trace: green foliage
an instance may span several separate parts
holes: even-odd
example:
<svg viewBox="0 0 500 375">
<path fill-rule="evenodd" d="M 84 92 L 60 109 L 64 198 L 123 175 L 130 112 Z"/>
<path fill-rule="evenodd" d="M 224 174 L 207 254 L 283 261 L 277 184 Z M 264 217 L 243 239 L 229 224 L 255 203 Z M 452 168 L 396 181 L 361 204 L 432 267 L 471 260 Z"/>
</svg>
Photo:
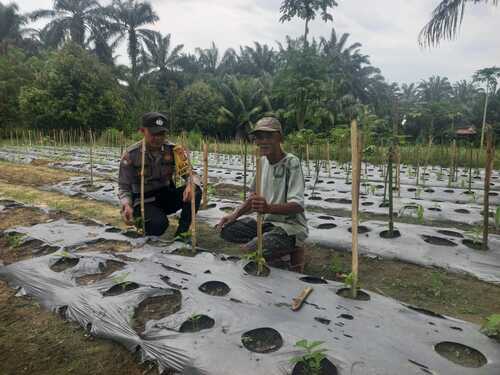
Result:
<svg viewBox="0 0 500 375">
<path fill-rule="evenodd" d="M 336 255 L 332 257 L 329 267 L 330 272 L 334 274 L 335 275 L 344 273 L 343 272 L 343 267 L 340 258 L 337 256 L 339 255 Z"/>
<path fill-rule="evenodd" d="M 442 290 L 444 286 L 444 282 L 443 282 L 441 274 L 437 272 L 433 272 L 431 275 L 431 290 L 434 296 L 436 297 L 440 297 L 441 295 Z"/>
<path fill-rule="evenodd" d="M 465 236 L 469 238 L 471 240 L 476 244 L 480 244 L 482 241 L 482 235 L 483 231 L 482 226 L 476 226 L 471 229 L 471 230 L 464 232 Z"/>
<path fill-rule="evenodd" d="M 319 347 L 325 342 L 321 341 L 308 341 L 304 339 L 296 342 L 295 346 L 306 351 L 302 356 L 297 356 L 290 359 L 290 363 L 295 364 L 301 363 L 306 371 L 305 374 L 315 375 L 319 375 L 321 370 L 321 362 L 327 357 L 324 353 L 328 351 L 327 349 Z"/>
<path fill-rule="evenodd" d="M 7 238 L 7 246 L 12 249 L 15 249 L 21 246 L 25 237 L 26 236 L 20 233 L 11 233 L 13 234 L 8 234 L 6 240 Z"/>
<path fill-rule="evenodd" d="M 176 123 L 177 129 L 196 129 L 206 136 L 215 136 L 219 133 L 216 126 L 217 114 L 218 108 L 222 105 L 223 101 L 221 95 L 209 85 L 202 81 L 197 81 L 185 88 L 176 99 L 175 106 L 175 110 L 177 121 Z"/>
<path fill-rule="evenodd" d="M 486 321 L 481 328 L 481 332 L 490 337 L 500 339 L 500 314 L 494 314 L 486 318 Z"/>
<path fill-rule="evenodd" d="M 495 211 L 495 228 L 498 229 L 500 228 L 500 207 L 497 207 Z"/>
<path fill-rule="evenodd" d="M 121 96 L 121 90 L 112 75 L 110 70 L 81 48 L 75 45 L 69 44 L 59 51 L 49 53 L 44 63 L 35 69 L 36 77 L 34 81 L 22 88 L 19 98 L 21 112 L 24 119 L 34 127 L 45 128 L 91 128 L 95 129 L 109 127 L 119 128 L 121 126 L 125 110 L 125 104 Z"/>
</svg>

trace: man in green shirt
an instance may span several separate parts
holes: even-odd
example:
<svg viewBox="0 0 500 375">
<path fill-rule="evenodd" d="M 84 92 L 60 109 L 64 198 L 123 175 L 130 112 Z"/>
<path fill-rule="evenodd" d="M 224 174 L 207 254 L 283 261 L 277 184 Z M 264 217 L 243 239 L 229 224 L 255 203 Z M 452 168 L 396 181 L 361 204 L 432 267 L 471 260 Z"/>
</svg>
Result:
<svg viewBox="0 0 500 375">
<path fill-rule="evenodd" d="M 300 161 L 296 156 L 284 152 L 281 146 L 283 135 L 281 124 L 277 119 L 270 117 L 265 117 L 258 121 L 252 133 L 260 150 L 262 171 L 261 188 L 261 196 L 255 195 L 255 177 L 251 184 L 249 198 L 238 208 L 230 214 L 223 217 L 217 226 L 222 238 L 230 242 L 242 243 L 243 250 L 250 252 L 256 250 L 257 238 L 257 223 L 254 218 L 247 216 L 240 219 L 240 217 L 254 212 L 263 214 L 263 241 L 264 257 L 269 258 L 276 258 L 282 254 L 294 252 L 297 242 L 305 240 L 308 234 L 307 224 L 304 207 L 304 195 L 305 183 Z"/>
</svg>

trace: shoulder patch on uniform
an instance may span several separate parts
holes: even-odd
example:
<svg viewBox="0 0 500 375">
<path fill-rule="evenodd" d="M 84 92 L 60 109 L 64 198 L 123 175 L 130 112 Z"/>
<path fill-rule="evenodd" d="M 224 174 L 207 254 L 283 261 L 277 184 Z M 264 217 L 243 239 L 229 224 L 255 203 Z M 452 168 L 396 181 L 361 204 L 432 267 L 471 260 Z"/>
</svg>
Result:
<svg viewBox="0 0 500 375">
<path fill-rule="evenodd" d="M 129 146 L 126 150 L 128 152 L 129 152 L 140 149 L 143 141 L 141 141 L 143 140 L 139 141 Z"/>
</svg>

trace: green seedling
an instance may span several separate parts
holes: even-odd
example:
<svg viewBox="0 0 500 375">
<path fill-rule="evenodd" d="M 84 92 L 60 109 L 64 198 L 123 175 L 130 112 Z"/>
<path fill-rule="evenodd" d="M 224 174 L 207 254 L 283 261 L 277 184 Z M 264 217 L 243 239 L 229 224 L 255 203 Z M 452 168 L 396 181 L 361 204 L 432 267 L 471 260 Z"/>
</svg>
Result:
<svg viewBox="0 0 500 375">
<path fill-rule="evenodd" d="M 486 323 L 482 326 L 480 331 L 487 336 L 495 339 L 500 340 L 500 314 L 494 314 L 486 318 Z"/>
<path fill-rule="evenodd" d="M 482 226 L 477 226 L 472 229 L 468 231 L 464 232 L 465 236 L 472 240 L 474 244 L 479 244 L 481 243 L 482 235 L 483 231 Z"/>
<path fill-rule="evenodd" d="M 213 185 L 209 185 L 207 188 L 207 195 L 210 197 L 214 197 L 216 192 L 214 187 Z"/>
<path fill-rule="evenodd" d="M 477 193 L 473 191 L 471 191 L 470 198 L 470 203 L 475 203 L 477 199 Z"/>
<path fill-rule="evenodd" d="M 17 233 L 12 233 L 14 234 L 9 234 L 7 237 L 7 244 L 9 248 L 14 249 L 15 249 L 21 246 L 25 237 L 23 234 Z"/>
<path fill-rule="evenodd" d="M 138 216 L 140 217 L 135 217 L 133 221 L 133 225 L 136 227 L 137 231 L 142 233 L 143 227 L 143 222 L 142 217 Z"/>
<path fill-rule="evenodd" d="M 198 331 L 199 327 L 199 322 L 202 317 L 202 315 L 200 314 L 194 314 L 188 319 L 193 323 L 193 327 L 195 331 Z"/>
<path fill-rule="evenodd" d="M 422 187 L 417 187 L 415 193 L 415 198 L 420 198 L 423 190 Z"/>
<path fill-rule="evenodd" d="M 338 276 L 343 274 L 343 269 L 342 264 L 340 258 L 336 255 L 332 257 L 331 262 L 329 266 L 329 271 L 335 275 Z"/>
<path fill-rule="evenodd" d="M 308 341 L 304 339 L 296 342 L 295 347 L 301 348 L 305 350 L 305 354 L 301 356 L 297 356 L 290 359 L 290 363 L 295 364 L 302 364 L 306 374 L 315 375 L 319 375 L 321 372 L 321 362 L 327 357 L 324 353 L 328 351 L 327 349 L 319 347 L 325 342 L 321 341 Z"/>
<path fill-rule="evenodd" d="M 243 256 L 243 259 L 246 260 L 254 262 L 257 265 L 258 269 L 261 269 L 267 264 L 265 259 L 263 256 L 259 256 L 258 252 L 257 251 L 253 251 L 255 252 L 248 253 Z"/>
<path fill-rule="evenodd" d="M 130 284 L 130 282 L 127 282 L 127 279 L 130 273 L 128 272 L 117 275 L 112 278 L 112 279 L 115 284 L 116 285 L 124 283 L 125 284 Z"/>
</svg>

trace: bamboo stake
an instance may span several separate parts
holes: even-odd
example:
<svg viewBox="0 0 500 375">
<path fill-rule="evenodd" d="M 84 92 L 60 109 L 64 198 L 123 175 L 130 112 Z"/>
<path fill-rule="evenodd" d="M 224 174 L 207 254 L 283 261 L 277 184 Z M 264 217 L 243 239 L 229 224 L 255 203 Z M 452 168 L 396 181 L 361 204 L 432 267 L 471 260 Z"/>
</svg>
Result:
<svg viewBox="0 0 500 375">
<path fill-rule="evenodd" d="M 192 252 L 196 254 L 197 240 L 197 235 L 196 214 L 196 207 L 195 198 L 196 186 L 194 182 L 193 173 L 193 167 L 190 161 L 190 175 L 191 197 L 191 236 Z"/>
<path fill-rule="evenodd" d="M 328 173 L 328 177 L 331 178 L 331 168 L 330 151 L 330 142 L 328 142 L 327 145 L 327 163 Z"/>
<path fill-rule="evenodd" d="M 396 182 L 398 197 L 399 199 L 401 196 L 400 175 L 400 170 L 401 158 L 399 145 L 396 145 Z"/>
<path fill-rule="evenodd" d="M 246 139 L 245 138 L 244 145 L 243 165 L 244 172 L 243 170 L 243 201 L 245 201 L 247 196 L 247 181 L 248 163 L 247 159 L 248 151 L 248 143 Z"/>
<path fill-rule="evenodd" d="M 90 185 L 93 186 L 93 139 L 92 130 L 89 130 L 90 146 L 90 150 L 89 154 L 90 158 Z"/>
<path fill-rule="evenodd" d="M 263 234 L 262 232 L 263 216 L 260 212 L 257 215 L 257 255 L 256 259 L 258 260 L 257 263 L 258 268 L 257 273 L 259 276 L 263 271 L 262 267 L 263 249 Z M 261 185 L 262 174 L 261 167 L 260 149 L 259 146 L 256 146 L 255 156 L 256 164 L 255 190 L 257 196 L 260 197 L 262 192 Z"/>
<path fill-rule="evenodd" d="M 307 177 L 310 177 L 310 166 L 309 149 L 309 145 L 310 144 L 306 143 L 306 156 L 307 172 Z"/>
<path fill-rule="evenodd" d="M 140 176 L 141 178 L 140 185 L 141 183 L 140 190 L 140 205 L 141 213 L 143 237 L 144 236 L 146 235 L 145 228 L 145 211 L 144 194 L 145 172 L 145 164 L 146 144 L 146 140 L 144 137 L 142 141 L 141 158 L 141 172 Z"/>
<path fill-rule="evenodd" d="M 484 251 L 488 249 L 489 218 L 489 197 L 491 176 L 493 165 L 495 149 L 495 144 L 493 141 L 493 136 L 492 132 L 491 127 L 488 127 L 487 133 L 486 146 L 486 164 L 485 168 L 484 189 L 483 219 L 483 236 L 482 247 Z"/>
<path fill-rule="evenodd" d="M 204 142 L 203 147 L 203 182 L 202 201 L 202 205 L 203 209 L 207 209 L 208 205 L 208 144 Z"/>
<path fill-rule="evenodd" d="M 351 133 L 352 181 L 352 226 L 351 230 L 352 234 L 352 272 L 353 276 L 352 293 L 353 298 L 357 298 L 358 272 L 358 220 L 359 200 L 360 166 L 360 149 L 359 151 L 360 142 L 358 134 L 358 126 L 356 120 L 353 120 L 351 124 Z"/>
</svg>

